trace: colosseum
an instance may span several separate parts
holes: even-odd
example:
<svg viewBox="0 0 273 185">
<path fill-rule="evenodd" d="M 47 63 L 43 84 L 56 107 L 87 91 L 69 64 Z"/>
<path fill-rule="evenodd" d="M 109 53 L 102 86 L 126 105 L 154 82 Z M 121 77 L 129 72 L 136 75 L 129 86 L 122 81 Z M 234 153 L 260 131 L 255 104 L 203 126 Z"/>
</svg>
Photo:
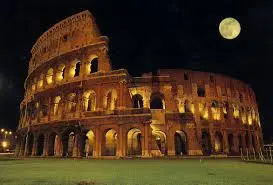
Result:
<svg viewBox="0 0 273 185">
<path fill-rule="evenodd" d="M 57 24 L 41 35 L 32 48 L 28 74 L 24 84 L 25 90 L 24 98 L 20 105 L 20 119 L 17 131 L 17 143 L 15 152 L 16 156 L 38 156 L 107 158 L 140 157 L 144 158 L 148 157 L 207 155 L 239 155 L 241 151 L 260 151 L 263 145 L 262 132 L 259 119 L 259 114 L 254 91 L 242 81 L 218 74 L 181 69 L 167 69 L 159 70 L 155 73 L 145 73 L 138 77 L 132 77 L 126 69 L 113 70 L 108 54 L 108 38 L 101 34 L 90 11 L 84 11 L 65 19 Z"/>
</svg>

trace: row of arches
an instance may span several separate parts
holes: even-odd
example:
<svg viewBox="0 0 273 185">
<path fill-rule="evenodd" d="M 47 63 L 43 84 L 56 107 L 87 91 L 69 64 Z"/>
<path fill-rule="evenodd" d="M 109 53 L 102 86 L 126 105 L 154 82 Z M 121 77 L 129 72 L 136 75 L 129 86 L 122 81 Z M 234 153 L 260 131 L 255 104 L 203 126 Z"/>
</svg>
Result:
<svg viewBox="0 0 273 185">
<path fill-rule="evenodd" d="M 48 135 L 41 134 L 36 138 L 31 132 L 21 140 L 20 146 L 21 150 L 21 154 L 30 155 L 41 156 L 46 154 L 48 156 L 67 157 L 90 156 L 118 156 L 119 136 L 117 130 L 110 128 L 101 132 L 100 141 L 96 142 L 98 138 L 92 130 L 87 130 L 80 133 L 74 130 L 70 129 L 61 134 L 54 132 Z M 227 138 L 228 148 L 225 143 L 224 138 L 221 132 L 217 131 L 211 135 L 211 133 L 207 131 L 202 131 L 201 140 L 201 148 L 203 155 L 220 154 L 226 153 L 227 148 L 230 154 L 239 154 L 240 149 L 251 148 L 257 149 L 258 144 L 254 134 L 249 135 L 247 132 L 245 135 L 228 133 Z M 133 127 L 126 132 L 124 140 L 124 148 L 126 156 L 143 156 L 144 154 L 145 142 L 143 130 Z M 169 155 L 168 151 L 169 149 L 166 135 L 163 131 L 158 130 L 152 131 L 151 144 L 151 154 L 155 156 L 160 156 Z M 171 138 L 174 147 L 174 151 L 173 155 L 179 156 L 188 154 L 189 144 L 187 133 L 182 130 L 176 130 Z M 100 146 L 100 151 L 96 151 L 97 146 L 96 146 L 98 142 Z M 25 143 L 28 146 L 25 148 Z"/>
<path fill-rule="evenodd" d="M 40 74 L 38 77 L 34 77 L 31 82 L 30 88 L 32 93 L 34 93 L 37 89 L 41 89 L 46 85 L 50 85 L 54 83 L 55 82 L 61 82 L 65 80 L 66 79 L 71 79 L 77 77 L 82 73 L 86 75 L 93 73 L 98 72 L 98 57 L 94 55 L 93 55 L 89 57 L 89 62 L 84 65 L 81 61 L 77 60 L 72 61 L 68 67 L 63 63 L 59 64 L 57 68 L 56 69 L 50 68 L 44 73 Z"/>
<path fill-rule="evenodd" d="M 94 156 L 94 150 L 96 146 L 96 138 L 94 132 L 91 130 L 79 134 L 72 130 L 68 130 L 61 135 L 54 132 L 47 136 L 47 138 L 44 134 L 40 134 L 36 139 L 31 132 L 24 138 L 20 144 L 21 150 L 27 149 L 23 153 L 26 155 L 40 156 L 45 155 L 45 150 L 47 150 L 47 156 L 67 157 L 78 156 Z M 145 146 L 143 135 L 143 131 L 137 128 L 132 128 L 127 131 L 125 142 L 125 156 L 141 156 L 145 153 L 143 151 Z M 116 129 L 108 129 L 103 131 L 101 141 L 101 156 L 117 156 L 118 139 L 118 135 Z M 152 143 L 151 150 L 154 155 L 167 155 L 167 142 L 165 133 L 161 131 L 156 131 L 152 133 Z M 175 155 L 186 155 L 188 147 L 187 146 L 187 139 L 186 135 L 184 131 L 176 131 L 174 135 Z M 25 146 L 27 143 L 27 147 Z"/>
</svg>

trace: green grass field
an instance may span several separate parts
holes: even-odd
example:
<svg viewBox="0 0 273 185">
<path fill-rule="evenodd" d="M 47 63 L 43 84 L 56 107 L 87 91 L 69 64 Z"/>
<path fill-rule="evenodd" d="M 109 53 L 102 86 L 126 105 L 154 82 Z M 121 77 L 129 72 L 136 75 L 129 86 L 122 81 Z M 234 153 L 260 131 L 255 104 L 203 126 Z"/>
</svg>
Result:
<svg viewBox="0 0 273 185">
<path fill-rule="evenodd" d="M 220 160 L 206 159 L 201 162 L 197 159 L 167 160 L 90 160 L 56 159 L 28 159 L 22 160 L 0 159 L 0 184 L 16 184 L 20 185 L 29 184 L 36 185 L 43 184 L 61 184 L 68 185 L 72 184 L 76 185 L 82 181 L 89 182 L 100 185 L 110 184 L 131 185 L 135 184 L 152 185 L 227 185 L 273 185 L 273 165 L 258 164 L 252 163 L 245 163 L 238 160 L 230 160 L 224 159 Z"/>
</svg>

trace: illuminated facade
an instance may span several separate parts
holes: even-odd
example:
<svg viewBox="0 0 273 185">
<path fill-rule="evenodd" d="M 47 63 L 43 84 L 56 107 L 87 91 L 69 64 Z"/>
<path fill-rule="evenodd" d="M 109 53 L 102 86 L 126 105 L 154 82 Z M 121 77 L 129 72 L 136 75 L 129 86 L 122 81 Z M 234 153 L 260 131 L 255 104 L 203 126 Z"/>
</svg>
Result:
<svg viewBox="0 0 273 185">
<path fill-rule="evenodd" d="M 17 132 L 17 139 L 16 156 L 65 156 L 78 157 L 87 155 L 96 158 L 107 156 L 121 157 L 132 156 L 150 157 L 157 156 L 226 154 L 235 155 L 239 154 L 239 148 L 259 151 L 263 143 L 258 110 L 253 90 L 241 81 L 217 74 L 179 69 L 159 70 L 155 76 L 148 72 L 140 77 L 133 77 L 129 75 L 126 69 L 112 70 L 108 54 L 108 39 L 100 34 L 93 17 L 90 12 L 84 11 L 60 22 L 44 33 L 37 41 L 31 51 L 32 56 L 29 63 L 28 77 L 25 81 L 25 95 L 20 107 L 21 111 L 20 121 Z"/>
</svg>

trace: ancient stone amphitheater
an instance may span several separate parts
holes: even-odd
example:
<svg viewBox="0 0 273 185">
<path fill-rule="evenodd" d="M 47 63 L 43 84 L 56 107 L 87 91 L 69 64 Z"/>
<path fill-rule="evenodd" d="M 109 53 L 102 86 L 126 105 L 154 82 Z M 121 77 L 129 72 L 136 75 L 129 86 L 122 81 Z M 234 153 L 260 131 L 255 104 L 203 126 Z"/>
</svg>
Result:
<svg viewBox="0 0 273 185">
<path fill-rule="evenodd" d="M 84 11 L 59 22 L 43 34 L 34 45 L 31 51 L 32 56 L 29 62 L 29 68 L 28 75 L 25 81 L 25 95 L 20 107 L 21 114 L 17 134 L 16 156 L 38 156 L 75 157 L 88 156 L 94 158 L 110 156 L 114 158 L 133 156 L 145 157 L 199 155 L 239 155 L 240 151 L 253 150 L 259 151 L 263 143 L 258 110 L 254 92 L 248 85 L 238 80 L 218 74 L 180 69 L 158 70 L 157 74 L 151 73 L 144 74 L 140 77 L 132 77 L 126 69 L 112 70 L 111 63 L 108 54 L 108 38 L 101 35 L 93 17 L 89 11 Z"/>
</svg>

